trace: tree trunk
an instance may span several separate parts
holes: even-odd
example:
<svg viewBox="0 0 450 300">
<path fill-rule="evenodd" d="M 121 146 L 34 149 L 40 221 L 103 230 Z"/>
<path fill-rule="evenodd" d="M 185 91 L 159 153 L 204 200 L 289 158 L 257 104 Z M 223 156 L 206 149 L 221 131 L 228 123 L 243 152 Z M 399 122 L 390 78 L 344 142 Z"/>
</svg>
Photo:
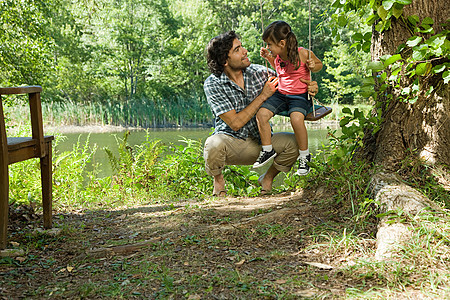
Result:
<svg viewBox="0 0 450 300">
<path fill-rule="evenodd" d="M 414 104 L 398 101 L 397 97 L 402 89 L 410 83 L 408 77 L 400 83 L 400 88 L 393 88 L 387 91 L 393 94 L 393 98 L 389 102 L 381 97 L 376 100 L 384 102 L 382 116 L 383 120 L 381 130 L 373 136 L 371 132 L 367 132 L 363 140 L 364 146 L 358 154 L 367 160 L 383 166 L 390 171 L 397 171 L 402 160 L 408 155 L 414 151 L 430 165 L 448 165 L 450 161 L 450 110 L 449 85 L 444 83 L 440 73 L 429 77 L 420 79 L 421 91 L 417 100 Z M 403 20 L 392 17 L 390 29 L 381 33 L 373 30 L 371 54 L 374 61 L 387 54 L 394 54 L 399 45 L 406 42 L 412 35 Z M 438 0 L 413 0 L 412 4 L 404 7 L 404 19 L 411 15 L 417 15 L 421 21 L 427 16 L 434 20 L 434 27 L 436 34 L 444 29 L 437 24 L 443 24 L 450 14 L 450 6 L 446 1 Z M 433 85 L 435 89 L 428 97 L 425 93 Z"/>
<path fill-rule="evenodd" d="M 357 153 L 357 157 L 382 166 L 386 173 L 380 172 L 374 175 L 371 182 L 372 196 L 381 206 L 382 212 L 397 211 L 414 216 L 430 208 L 434 211 L 440 211 L 439 207 L 429 200 L 426 196 L 407 185 L 395 173 L 401 169 L 404 159 L 408 156 L 418 159 L 423 158 L 426 164 L 432 167 L 435 173 L 440 173 L 438 180 L 446 189 L 450 190 L 449 166 L 450 158 L 450 111 L 449 84 L 444 84 L 441 73 L 419 78 L 420 90 L 416 103 L 405 102 L 398 99 L 403 88 L 411 84 L 414 79 L 404 74 L 398 87 L 391 87 L 386 90 L 387 94 L 378 97 L 377 101 L 382 109 L 382 120 L 381 129 L 375 134 L 367 131 L 363 139 L 363 146 Z M 393 55 L 401 44 L 405 43 L 413 34 L 404 22 L 408 16 L 414 15 L 418 16 L 421 23 L 424 18 L 429 17 L 433 19 L 435 33 L 439 33 L 443 28 L 437 24 L 443 24 L 449 16 L 449 6 L 446 1 L 438 0 L 413 0 L 412 4 L 404 7 L 404 18 L 396 19 L 392 16 L 390 29 L 381 33 L 373 29 L 371 54 L 374 62 L 384 55 Z M 399 245 L 407 243 L 411 236 L 409 224 L 392 222 L 387 216 L 380 220 L 378 227 L 376 259 L 388 259 L 397 250 Z M 440 58 L 439 64 L 446 62 L 449 58 Z M 426 93 L 433 85 L 434 91 L 428 95 Z M 402 53 L 402 58 L 406 57 L 408 53 Z M 390 93 L 392 98 L 387 98 Z"/>
</svg>

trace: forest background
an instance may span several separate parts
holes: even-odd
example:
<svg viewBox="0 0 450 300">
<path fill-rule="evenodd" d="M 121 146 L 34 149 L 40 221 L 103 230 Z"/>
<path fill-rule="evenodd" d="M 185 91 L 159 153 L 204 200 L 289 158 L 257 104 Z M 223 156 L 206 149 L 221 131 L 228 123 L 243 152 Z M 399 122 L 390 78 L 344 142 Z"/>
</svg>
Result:
<svg viewBox="0 0 450 300">
<path fill-rule="evenodd" d="M 253 63 L 265 64 L 259 56 L 259 49 L 263 44 L 261 39 L 262 27 L 275 20 L 285 20 L 291 25 L 298 38 L 300 46 L 308 47 L 308 0 L 264 1 L 250 0 L 239 1 L 231 0 L 219 1 L 179 0 L 175 1 L 157 0 L 84 0 L 80 1 L 58 0 L 1 0 L 0 8 L 0 86 L 42 85 L 44 119 L 53 124 L 87 125 L 92 124 L 151 127 L 173 125 L 186 126 L 212 122 L 212 116 L 203 93 L 203 82 L 209 74 L 204 53 L 205 47 L 211 38 L 228 30 L 234 30 L 239 33 Z M 320 91 L 317 97 L 323 103 L 355 104 L 367 101 L 359 93 L 370 57 L 367 53 L 370 47 L 371 27 L 360 21 L 360 16 L 350 14 L 346 17 L 333 14 L 332 0 L 311 0 L 312 51 L 324 62 L 324 69 L 313 78 L 319 82 Z"/>
</svg>

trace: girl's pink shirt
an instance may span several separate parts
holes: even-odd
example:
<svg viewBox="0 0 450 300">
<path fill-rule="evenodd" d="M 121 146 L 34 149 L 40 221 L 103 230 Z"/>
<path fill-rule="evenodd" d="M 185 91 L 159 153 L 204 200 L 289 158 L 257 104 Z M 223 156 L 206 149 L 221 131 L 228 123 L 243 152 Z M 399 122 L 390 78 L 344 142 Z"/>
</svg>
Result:
<svg viewBox="0 0 450 300">
<path fill-rule="evenodd" d="M 283 61 L 278 54 L 274 62 L 279 80 L 278 87 L 278 91 L 283 94 L 290 95 L 302 94 L 307 92 L 307 85 L 299 80 L 299 78 L 310 80 L 310 72 L 305 63 L 300 62 L 300 66 L 296 71 L 293 64 L 288 61 Z M 285 62 L 285 66 L 281 67 L 281 62 Z M 300 47 L 298 49 L 299 51 L 304 48 Z"/>
</svg>

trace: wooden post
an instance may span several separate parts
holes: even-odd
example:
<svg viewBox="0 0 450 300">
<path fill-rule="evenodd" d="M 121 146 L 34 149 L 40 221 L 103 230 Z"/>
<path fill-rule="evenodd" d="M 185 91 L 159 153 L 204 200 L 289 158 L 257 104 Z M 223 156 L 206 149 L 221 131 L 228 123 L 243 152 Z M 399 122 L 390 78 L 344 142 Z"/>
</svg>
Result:
<svg viewBox="0 0 450 300">
<path fill-rule="evenodd" d="M 51 147 L 52 141 L 46 143 L 45 148 L 46 155 L 40 158 L 41 177 L 42 191 L 43 210 L 44 224 L 44 228 L 48 229 L 52 227 L 52 145 Z"/>
<path fill-rule="evenodd" d="M 5 126 L 3 114 L 2 100 L 0 94 L 0 250 L 6 248 L 7 244 L 7 235 L 8 217 L 9 205 L 8 201 L 9 197 L 9 185 L 8 162 L 8 154 L 7 139 L 5 130 Z"/>
<path fill-rule="evenodd" d="M 40 96 L 40 92 L 29 93 L 29 100 L 31 120 L 32 132 L 32 138 L 37 140 L 37 152 L 41 158 L 45 156 L 45 150 L 44 139 L 43 128 L 42 113 Z"/>
</svg>

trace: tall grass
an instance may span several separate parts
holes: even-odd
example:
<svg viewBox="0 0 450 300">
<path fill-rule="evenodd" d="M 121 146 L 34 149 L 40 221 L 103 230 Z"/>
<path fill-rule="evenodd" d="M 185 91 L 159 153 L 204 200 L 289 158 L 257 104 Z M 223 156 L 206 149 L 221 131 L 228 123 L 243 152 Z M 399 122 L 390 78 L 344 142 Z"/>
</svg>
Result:
<svg viewBox="0 0 450 300">
<path fill-rule="evenodd" d="M 113 125 L 117 126 L 150 128 L 174 126 L 185 127 L 201 125 L 207 124 L 212 125 L 213 121 L 213 117 L 204 95 L 194 95 L 187 97 L 182 97 L 175 94 L 168 99 L 158 98 L 153 99 L 141 98 L 133 99 L 126 102 L 119 102 L 114 100 L 101 103 L 99 102 L 91 102 L 77 103 L 72 101 L 60 102 L 46 102 L 44 97 L 42 106 L 44 122 L 48 125 L 55 126 L 74 125 L 78 126 L 95 125 Z M 319 121 L 311 122 L 313 124 L 319 124 L 324 121 L 338 121 L 343 117 L 342 110 L 343 107 L 348 107 L 353 110 L 356 108 L 366 113 L 372 108 L 370 104 L 347 105 L 343 106 L 335 103 L 330 105 L 333 109 L 332 113 Z M 5 107 L 5 111 L 14 124 L 20 124 L 21 120 L 26 120 L 24 114 L 29 114 L 29 109 L 25 102 L 23 106 L 16 105 L 11 107 Z M 275 116 L 271 122 L 275 125 L 285 125 L 289 124 L 289 118 L 281 116 Z"/>
<path fill-rule="evenodd" d="M 212 120 L 212 115 L 208 105 L 204 96 L 199 96 L 195 95 L 187 97 L 183 97 L 175 95 L 167 99 L 159 98 L 154 99 L 140 98 L 133 99 L 125 102 L 112 101 L 101 103 L 97 102 L 87 103 L 75 103 L 70 101 L 64 102 L 55 102 L 43 103 L 43 118 L 52 125 L 110 125 L 140 127 L 144 128 L 166 126 L 189 126 L 207 123 L 211 124 Z"/>
</svg>

